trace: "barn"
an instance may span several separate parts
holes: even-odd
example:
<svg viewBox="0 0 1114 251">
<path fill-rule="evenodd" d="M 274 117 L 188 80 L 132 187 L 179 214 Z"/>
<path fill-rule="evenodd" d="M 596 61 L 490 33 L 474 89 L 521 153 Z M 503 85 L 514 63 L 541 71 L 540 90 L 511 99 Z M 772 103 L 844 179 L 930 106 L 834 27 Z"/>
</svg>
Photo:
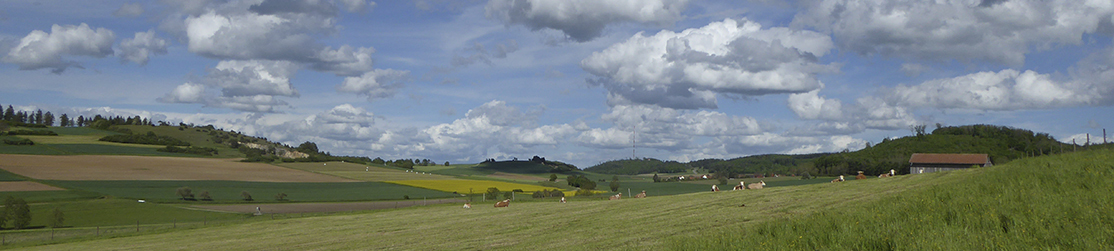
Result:
<svg viewBox="0 0 1114 251">
<path fill-rule="evenodd" d="M 946 171 L 969 168 L 973 166 L 984 167 L 988 167 L 993 165 L 987 154 L 941 154 L 913 153 L 909 161 L 910 165 L 909 173 L 914 174 Z"/>
</svg>

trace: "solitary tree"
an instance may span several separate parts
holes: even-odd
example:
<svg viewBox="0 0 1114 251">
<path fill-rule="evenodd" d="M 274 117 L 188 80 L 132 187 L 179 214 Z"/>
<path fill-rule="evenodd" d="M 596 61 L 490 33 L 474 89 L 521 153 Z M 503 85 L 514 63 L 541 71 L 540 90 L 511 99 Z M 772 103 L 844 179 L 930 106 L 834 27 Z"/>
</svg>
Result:
<svg viewBox="0 0 1114 251">
<path fill-rule="evenodd" d="M 65 219 L 64 214 L 60 208 L 54 208 L 52 215 L 51 227 L 54 228 L 58 228 L 64 226 L 64 221 Z"/>
<path fill-rule="evenodd" d="M 281 192 L 275 195 L 275 199 L 278 201 L 282 201 L 286 200 L 287 194 Z"/>
<path fill-rule="evenodd" d="M 444 164 L 444 166 L 450 166 L 450 162 L 448 161 L 447 160 Z"/>
<path fill-rule="evenodd" d="M 245 191 L 242 191 L 241 196 L 245 201 L 253 201 L 252 197 L 249 192 Z"/>
<path fill-rule="evenodd" d="M 180 196 L 182 200 L 193 200 L 194 198 L 194 194 L 193 196 L 192 191 L 193 190 L 188 187 L 179 187 L 176 192 L 178 196 Z"/>
<path fill-rule="evenodd" d="M 20 198 L 15 198 L 13 202 L 13 207 L 8 210 L 10 218 L 12 222 L 15 229 L 22 229 L 26 227 L 30 224 L 31 220 L 31 215 L 29 207 L 26 201 Z"/>
<path fill-rule="evenodd" d="M 202 191 L 199 195 L 200 199 L 204 201 L 212 201 L 212 199 L 209 192 L 207 191 Z"/>
<path fill-rule="evenodd" d="M 655 173 L 652 179 L 653 179 L 654 182 L 660 182 L 661 180 L 657 173 Z"/>
<path fill-rule="evenodd" d="M 16 206 L 15 205 L 15 198 L 9 195 L 4 201 L 4 208 L 0 209 L 0 227 L 4 227 L 11 218 L 10 216 L 13 210 Z"/>
<path fill-rule="evenodd" d="M 609 188 L 614 192 L 618 191 L 620 185 L 619 184 L 618 178 L 617 176 L 613 176 L 613 178 L 609 185 Z"/>
<path fill-rule="evenodd" d="M 551 182 L 555 182 L 557 178 L 558 178 L 556 174 L 551 174 L 549 178 L 550 183 Z"/>
</svg>

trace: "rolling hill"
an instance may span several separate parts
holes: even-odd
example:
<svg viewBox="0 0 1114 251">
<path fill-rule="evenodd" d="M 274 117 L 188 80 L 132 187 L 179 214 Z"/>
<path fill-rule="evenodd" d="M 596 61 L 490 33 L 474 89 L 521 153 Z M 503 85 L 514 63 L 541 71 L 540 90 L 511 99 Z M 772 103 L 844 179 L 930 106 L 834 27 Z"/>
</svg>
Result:
<svg viewBox="0 0 1114 251">
<path fill-rule="evenodd" d="M 1114 150 L 1104 149 L 1019 160 L 993 167 L 865 180 L 743 191 L 706 192 L 613 201 L 574 201 L 567 203 L 513 203 L 506 209 L 481 205 L 467 210 L 454 206 L 436 206 L 371 213 L 267 221 L 30 247 L 35 250 L 188 249 L 418 249 L 433 250 L 456 249 L 620 249 L 639 250 L 663 248 L 694 250 L 724 250 L 746 248 L 805 249 L 1109 249 L 1114 247 L 1114 220 L 1108 212 L 1114 212 L 1114 181 L 1107 178 L 1114 174 Z"/>
</svg>

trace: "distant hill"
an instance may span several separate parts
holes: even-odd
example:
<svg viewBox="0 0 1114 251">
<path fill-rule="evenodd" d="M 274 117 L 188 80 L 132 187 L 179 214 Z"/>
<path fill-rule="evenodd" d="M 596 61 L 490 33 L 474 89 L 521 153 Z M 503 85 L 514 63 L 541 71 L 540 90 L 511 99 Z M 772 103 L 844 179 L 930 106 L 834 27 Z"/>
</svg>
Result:
<svg viewBox="0 0 1114 251">
<path fill-rule="evenodd" d="M 689 164 L 691 166 L 701 168 L 713 173 L 726 175 L 728 177 L 736 177 L 740 175 L 758 174 L 769 175 L 772 173 L 781 174 L 803 174 L 812 168 L 812 162 L 818 158 L 823 156 L 830 155 L 830 153 L 818 153 L 816 154 L 792 155 L 778 154 L 756 155 L 726 160 L 716 160 L 716 159 L 697 161 Z"/>
<path fill-rule="evenodd" d="M 790 155 L 774 154 L 749 156 L 727 160 L 715 159 L 706 159 L 684 163 L 654 159 L 616 160 L 606 162 L 584 169 L 588 171 L 605 174 L 625 174 L 668 173 L 683 172 L 693 169 L 703 169 L 708 172 L 734 177 L 740 174 L 795 174 L 830 175 L 853 174 L 862 171 L 869 175 L 876 175 L 893 169 L 900 173 L 908 172 L 908 160 L 912 153 L 987 153 L 995 164 L 1003 164 L 1015 159 L 1031 156 L 1038 156 L 1051 154 L 1072 149 L 1072 145 L 1059 142 L 1046 133 L 1038 133 L 1023 129 L 990 125 L 967 125 L 963 126 L 940 127 L 930 133 L 924 133 L 922 126 L 916 135 L 893 139 L 886 139 L 879 143 L 854 152 L 824 153 L 801 155 Z"/>
<path fill-rule="evenodd" d="M 535 155 L 531 160 L 525 161 L 520 161 L 516 160 L 512 161 L 495 161 L 492 159 L 487 160 L 472 168 L 491 170 L 512 173 L 525 173 L 529 174 L 546 173 L 565 173 L 579 170 L 576 166 L 562 162 L 546 160 Z"/>
<path fill-rule="evenodd" d="M 876 175 L 893 169 L 900 173 L 908 173 L 908 160 L 912 153 L 981 153 L 988 154 L 994 164 L 1003 164 L 1015 159 L 1031 156 L 1038 156 L 1058 153 L 1064 149 L 1071 150 L 1072 145 L 1060 143 L 1047 133 L 1035 133 L 1029 130 L 993 125 L 967 125 L 965 126 L 941 127 L 928 134 L 921 133 L 917 135 L 891 140 L 887 139 L 882 142 L 858 151 L 838 153 L 818 158 L 815 162 L 816 172 L 827 175 L 852 174 L 862 170 L 869 175 Z"/>
<path fill-rule="evenodd" d="M 611 174 L 630 175 L 654 173 L 678 173 L 687 171 L 691 168 L 685 164 L 674 161 L 666 161 L 650 158 L 645 158 L 641 159 L 629 159 L 608 161 L 585 169 L 587 171 L 604 174 Z"/>
<path fill-rule="evenodd" d="M 0 138 L 10 141 L 27 139 L 20 135 L 53 134 L 58 138 L 49 140 L 48 147 L 0 147 L 0 153 L 47 154 L 98 154 L 131 155 L 204 156 L 227 158 L 242 158 L 249 162 L 310 162 L 341 161 L 371 163 L 371 159 L 367 157 L 336 156 L 320 151 L 314 142 L 306 142 L 296 147 L 270 141 L 266 138 L 249 136 L 241 133 L 216 128 L 212 125 L 200 126 L 182 123 L 175 125 L 160 121 L 156 122 L 139 117 L 102 117 L 98 115 L 87 120 L 82 118 L 79 123 L 71 123 L 58 127 L 14 121 L 0 121 Z M 103 142 L 124 143 L 117 145 L 106 145 L 97 141 Z M 153 146 L 164 146 L 155 152 L 151 150 Z M 54 131 L 60 132 L 64 135 L 57 135 Z M 125 147 L 133 144 L 137 147 Z"/>
</svg>

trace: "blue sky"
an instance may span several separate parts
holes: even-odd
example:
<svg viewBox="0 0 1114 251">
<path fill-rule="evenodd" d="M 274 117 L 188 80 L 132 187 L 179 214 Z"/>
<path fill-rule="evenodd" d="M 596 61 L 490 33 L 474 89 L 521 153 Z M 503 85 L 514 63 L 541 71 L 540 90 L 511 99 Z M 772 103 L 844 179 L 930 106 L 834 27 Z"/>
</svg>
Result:
<svg viewBox="0 0 1114 251">
<path fill-rule="evenodd" d="M 18 1 L 0 0 L 0 105 L 70 114 L 138 115 L 176 123 L 209 124 L 294 145 L 311 140 L 330 153 L 387 158 L 417 158 L 464 163 L 538 155 L 587 167 L 606 160 L 631 158 L 634 145 L 638 156 L 683 161 L 774 153 L 805 153 L 855 150 L 889 137 L 909 136 L 913 125 L 995 124 L 1046 132 L 1063 141 L 1101 140 L 1102 129 L 1114 124 L 1110 107 L 1114 99 L 1114 49 L 1112 45 L 1114 3 L 1103 1 L 970 0 L 966 1 L 801 0 L 797 1 L 597 0 L 381 1 L 343 0 L 291 1 Z"/>
</svg>

